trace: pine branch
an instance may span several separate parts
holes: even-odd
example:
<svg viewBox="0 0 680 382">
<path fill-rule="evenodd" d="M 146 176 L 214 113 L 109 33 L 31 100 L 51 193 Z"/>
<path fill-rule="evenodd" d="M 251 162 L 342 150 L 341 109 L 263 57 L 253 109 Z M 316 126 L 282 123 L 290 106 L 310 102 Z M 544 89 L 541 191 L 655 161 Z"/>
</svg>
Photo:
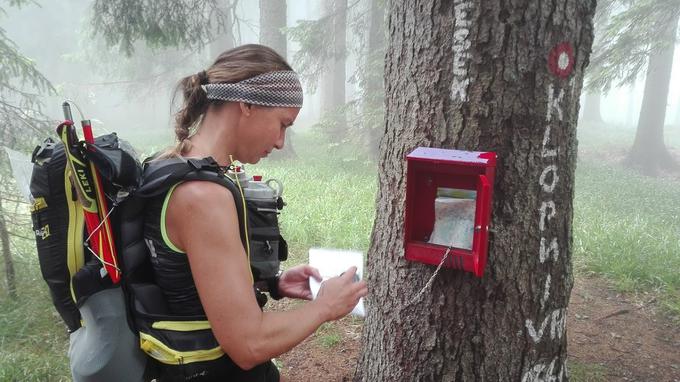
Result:
<svg viewBox="0 0 680 382">
<path fill-rule="evenodd" d="M 93 5 L 92 27 L 95 36 L 99 35 L 103 36 L 108 46 L 118 46 L 121 51 L 129 57 L 134 53 L 134 43 L 139 40 L 144 41 L 149 47 L 172 47 L 197 48 L 206 45 L 213 37 L 213 30 L 219 30 L 220 25 L 213 25 L 214 15 L 221 15 L 217 0 L 179 0 L 170 2 L 162 0 L 137 1 L 119 0 L 96 0 Z"/>
<path fill-rule="evenodd" d="M 24 200 L 20 199 L 10 198 L 0 196 L 0 200 L 1 198 L 4 202 L 5 201 L 13 203 L 26 204 L 30 204 Z"/>
<path fill-rule="evenodd" d="M 36 239 L 34 238 L 33 238 L 17 234 L 10 232 L 8 232 L 9 236 L 27 240 L 31 241 Z"/>
<path fill-rule="evenodd" d="M 18 48 L 6 35 L 5 30 L 0 27 L 0 81 L 8 91 L 17 92 L 16 88 L 9 85 L 11 80 L 18 80 L 24 85 L 28 85 L 37 90 L 55 94 L 55 90 L 51 84 L 38 70 L 33 61 L 19 53 Z M 21 92 L 20 96 L 25 95 Z"/>
<path fill-rule="evenodd" d="M 601 37 L 597 39 L 590 62 L 588 88 L 594 90 L 600 90 L 605 92 L 613 85 L 622 85 L 635 82 L 639 75 L 645 72 L 649 56 L 657 53 L 665 48 L 670 44 L 674 44 L 675 40 L 669 41 L 665 36 L 667 29 L 672 21 L 680 11 L 680 0 L 639 0 L 635 1 L 611 0 L 605 7 L 600 16 L 598 28 Z"/>
</svg>

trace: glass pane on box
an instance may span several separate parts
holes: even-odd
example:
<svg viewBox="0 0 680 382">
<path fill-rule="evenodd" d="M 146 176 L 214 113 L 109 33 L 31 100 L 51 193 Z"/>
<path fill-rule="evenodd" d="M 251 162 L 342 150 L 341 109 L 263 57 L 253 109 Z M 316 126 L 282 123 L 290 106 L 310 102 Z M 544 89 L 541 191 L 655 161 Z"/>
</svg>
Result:
<svg viewBox="0 0 680 382">
<path fill-rule="evenodd" d="M 472 190 L 439 187 L 437 190 L 437 195 L 434 201 L 435 215 L 434 227 L 428 243 L 444 246 L 471 250 L 473 241 L 476 206 L 476 191 Z"/>
</svg>

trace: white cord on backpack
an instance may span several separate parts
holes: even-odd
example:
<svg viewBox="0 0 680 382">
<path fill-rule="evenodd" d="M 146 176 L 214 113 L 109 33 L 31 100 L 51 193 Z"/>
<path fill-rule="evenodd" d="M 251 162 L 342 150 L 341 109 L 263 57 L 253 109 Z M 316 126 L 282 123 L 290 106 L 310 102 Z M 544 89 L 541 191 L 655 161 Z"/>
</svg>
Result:
<svg viewBox="0 0 680 382">
<path fill-rule="evenodd" d="M 96 226 L 85 240 L 84 245 L 92 254 L 96 258 L 105 266 L 109 266 L 117 270 L 118 273 L 121 273 L 121 269 L 116 265 L 110 263 L 106 261 L 96 253 L 90 246 L 90 240 L 95 233 L 95 232 L 99 231 L 101 227 L 108 219 L 111 214 L 116 207 L 115 203 L 112 208 L 108 212 L 104 218 L 102 219 L 97 227 Z"/>
</svg>

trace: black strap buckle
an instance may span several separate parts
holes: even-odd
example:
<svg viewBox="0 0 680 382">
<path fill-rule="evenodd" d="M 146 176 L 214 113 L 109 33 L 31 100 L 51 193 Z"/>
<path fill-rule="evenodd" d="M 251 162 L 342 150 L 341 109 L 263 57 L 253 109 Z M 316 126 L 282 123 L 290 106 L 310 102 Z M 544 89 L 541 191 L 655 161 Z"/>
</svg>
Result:
<svg viewBox="0 0 680 382">
<path fill-rule="evenodd" d="M 202 159 L 192 158 L 187 158 L 187 162 L 193 169 L 198 171 L 203 170 L 209 170 L 215 172 L 219 172 L 219 166 L 217 162 L 211 157 L 207 157 Z"/>
</svg>

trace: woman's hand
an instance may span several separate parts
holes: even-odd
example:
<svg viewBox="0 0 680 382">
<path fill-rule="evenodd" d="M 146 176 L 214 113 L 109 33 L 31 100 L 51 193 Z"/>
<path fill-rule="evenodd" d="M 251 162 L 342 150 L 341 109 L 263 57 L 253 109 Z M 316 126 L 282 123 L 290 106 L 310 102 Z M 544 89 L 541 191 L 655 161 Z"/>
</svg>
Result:
<svg viewBox="0 0 680 382">
<path fill-rule="evenodd" d="M 357 271 L 357 267 L 351 267 L 339 276 L 328 279 L 321 284 L 321 287 L 314 303 L 322 307 L 327 321 L 340 319 L 351 312 L 358 303 L 360 298 L 366 296 L 368 292 L 367 285 L 364 280 L 355 281 L 355 276 Z"/>
<path fill-rule="evenodd" d="M 279 294 L 283 297 L 296 298 L 310 300 L 312 299 L 312 293 L 309 286 L 309 278 L 313 277 L 320 282 L 322 278 L 318 270 L 308 265 L 300 265 L 283 272 L 279 279 L 278 290 Z"/>
</svg>

